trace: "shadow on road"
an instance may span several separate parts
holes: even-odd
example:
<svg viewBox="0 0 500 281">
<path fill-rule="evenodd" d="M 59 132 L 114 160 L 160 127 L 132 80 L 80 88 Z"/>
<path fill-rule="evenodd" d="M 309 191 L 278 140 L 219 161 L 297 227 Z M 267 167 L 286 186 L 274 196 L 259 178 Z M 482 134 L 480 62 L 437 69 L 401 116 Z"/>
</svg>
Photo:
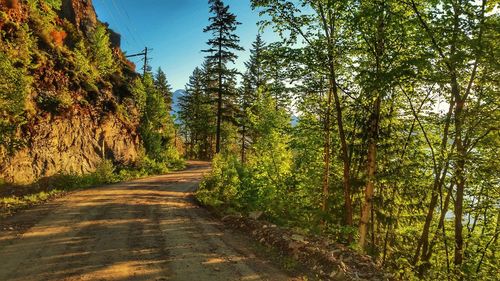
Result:
<svg viewBox="0 0 500 281">
<path fill-rule="evenodd" d="M 59 205 L 19 237 L 2 233 L 0 237 L 0 280 L 265 280 L 269 278 L 273 280 L 286 280 L 283 274 L 259 261 L 232 233 L 224 231 L 220 223 L 210 218 L 204 210 L 193 204 L 190 196 L 209 167 L 205 162 L 192 163 L 187 170 L 162 176 L 154 177 L 78 192 L 60 200 Z"/>
</svg>

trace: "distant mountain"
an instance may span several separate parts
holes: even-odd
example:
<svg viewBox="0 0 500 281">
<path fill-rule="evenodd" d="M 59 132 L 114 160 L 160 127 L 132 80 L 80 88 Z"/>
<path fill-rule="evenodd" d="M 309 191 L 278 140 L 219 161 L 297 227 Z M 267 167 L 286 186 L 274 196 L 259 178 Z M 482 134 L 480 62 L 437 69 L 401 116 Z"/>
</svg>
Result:
<svg viewBox="0 0 500 281">
<path fill-rule="evenodd" d="M 180 110 L 179 105 L 179 97 L 180 97 L 186 94 L 186 91 L 182 89 L 177 89 L 179 90 L 174 91 L 172 97 L 172 109 L 171 114 L 178 114 L 176 113 Z"/>
</svg>

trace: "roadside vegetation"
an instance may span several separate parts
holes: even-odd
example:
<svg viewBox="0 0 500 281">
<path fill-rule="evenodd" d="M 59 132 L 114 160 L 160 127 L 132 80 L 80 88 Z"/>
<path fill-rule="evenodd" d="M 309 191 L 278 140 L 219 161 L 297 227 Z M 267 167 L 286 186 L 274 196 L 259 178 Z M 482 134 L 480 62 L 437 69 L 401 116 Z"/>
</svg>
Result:
<svg viewBox="0 0 500 281">
<path fill-rule="evenodd" d="M 252 5 L 262 16 L 262 27 L 275 32 L 283 40 L 265 44 L 259 34 L 251 48 L 241 84 L 235 83 L 238 72 L 230 67 L 235 55 L 240 50 L 236 16 L 221 0 L 210 0 L 210 24 L 204 31 L 210 33 L 206 60 L 193 72 L 180 105 L 182 125 L 188 156 L 213 160 L 213 170 L 202 183 L 197 195 L 199 201 L 224 212 L 262 218 L 276 224 L 342 243 L 359 252 L 370 255 L 379 266 L 400 280 L 500 280 L 498 260 L 500 251 L 499 118 L 499 7 L 497 1 L 419 1 L 314 1 L 252 0 Z"/>
<path fill-rule="evenodd" d="M 33 184 L 22 186 L 12 185 L 0 182 L 0 218 L 4 218 L 10 216 L 18 211 L 47 201 L 64 195 L 71 191 L 84 189 L 107 184 L 111 184 L 153 175 L 165 174 L 171 171 L 179 170 L 185 168 L 185 162 L 180 159 L 170 163 L 162 162 L 158 162 L 147 157 L 144 157 L 134 165 L 136 166 L 122 167 L 117 167 L 109 160 L 104 161 L 97 167 L 95 172 L 83 175 L 62 173 L 47 178 L 41 179 Z"/>
</svg>

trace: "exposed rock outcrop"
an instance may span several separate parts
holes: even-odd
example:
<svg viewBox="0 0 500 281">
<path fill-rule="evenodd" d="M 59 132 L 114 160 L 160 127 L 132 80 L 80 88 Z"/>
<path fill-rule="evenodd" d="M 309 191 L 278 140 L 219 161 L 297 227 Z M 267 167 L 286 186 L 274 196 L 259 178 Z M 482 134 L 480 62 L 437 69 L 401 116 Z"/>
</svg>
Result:
<svg viewBox="0 0 500 281">
<path fill-rule="evenodd" d="M 108 27 L 108 31 L 110 39 L 111 46 L 114 48 L 120 48 L 121 46 L 121 35 Z"/>
<path fill-rule="evenodd" d="M 92 29 L 97 23 L 97 15 L 94 8 L 91 0 L 63 0 L 61 8 L 61 17 L 67 19 L 72 23 L 79 29 L 86 32 Z"/>
<path fill-rule="evenodd" d="M 27 132 L 28 146 L 16 152 L 14 156 L 4 160 L 0 165 L 4 169 L 0 171 L 0 177 L 10 182 L 21 183 L 30 183 L 42 177 L 50 176 L 59 173 L 75 173 L 80 174 L 92 172 L 102 161 L 103 157 L 125 165 L 133 163 L 138 158 L 139 137 L 133 127 L 132 129 L 111 114 L 103 118 L 87 115 L 74 115 L 69 117 L 53 119 L 49 117 L 35 125 L 31 128 L 31 132 Z"/>
<path fill-rule="evenodd" d="M 60 12 L 60 17 L 66 19 L 77 27 L 77 29 L 84 32 L 84 33 L 91 32 L 98 22 L 97 15 L 94 8 L 91 0 L 63 0 Z M 111 44 L 113 48 L 120 48 L 121 42 L 121 35 L 108 27 L 108 31 L 110 39 Z"/>
</svg>

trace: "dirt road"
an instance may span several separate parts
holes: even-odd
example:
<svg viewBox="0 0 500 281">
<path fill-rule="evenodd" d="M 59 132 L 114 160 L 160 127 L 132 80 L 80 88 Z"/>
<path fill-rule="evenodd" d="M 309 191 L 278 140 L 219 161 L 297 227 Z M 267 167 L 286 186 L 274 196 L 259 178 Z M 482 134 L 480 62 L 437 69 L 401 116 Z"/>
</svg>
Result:
<svg viewBox="0 0 500 281">
<path fill-rule="evenodd" d="M 0 230 L 0 280 L 182 280 L 294 280 L 256 255 L 246 237 L 225 229 L 218 221 L 207 215 L 206 211 L 193 203 L 191 191 L 195 190 L 203 173 L 208 171 L 208 164 L 200 162 L 192 162 L 187 170 L 174 173 L 76 192 L 48 204 L 21 213 L 3 222 L 4 230 Z"/>
</svg>

